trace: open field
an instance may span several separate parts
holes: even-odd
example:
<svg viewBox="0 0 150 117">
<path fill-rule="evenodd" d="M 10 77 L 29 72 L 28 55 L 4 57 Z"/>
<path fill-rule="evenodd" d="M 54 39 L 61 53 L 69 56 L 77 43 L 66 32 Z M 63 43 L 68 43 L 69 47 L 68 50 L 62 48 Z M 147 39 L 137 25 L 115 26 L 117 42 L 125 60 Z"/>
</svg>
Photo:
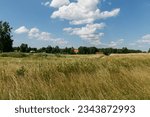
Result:
<svg viewBox="0 0 150 117">
<path fill-rule="evenodd" d="M 61 55 L 31 54 L 15 54 L 11 53 L 9 54 L 1 54 L 0 57 L 0 99 L 30 99 L 28 100 L 37 99 L 41 99 L 45 100 L 50 99 L 100 99 L 120 99 L 124 100 L 129 99 L 138 99 L 136 100 L 145 99 L 150 99 L 150 54 L 145 54 L 113 55 L 109 56 L 99 55 Z"/>
</svg>

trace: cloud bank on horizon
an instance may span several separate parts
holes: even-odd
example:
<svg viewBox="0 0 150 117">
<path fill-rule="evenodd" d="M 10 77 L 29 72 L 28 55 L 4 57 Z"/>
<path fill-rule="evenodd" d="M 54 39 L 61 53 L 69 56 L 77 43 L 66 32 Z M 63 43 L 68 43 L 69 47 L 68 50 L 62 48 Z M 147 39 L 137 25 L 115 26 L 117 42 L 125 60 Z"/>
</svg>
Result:
<svg viewBox="0 0 150 117">
<path fill-rule="evenodd" d="M 55 44 L 60 45 L 66 45 L 69 43 L 63 39 L 59 38 L 54 38 L 51 33 L 47 32 L 43 32 L 39 30 L 40 29 L 33 27 L 35 28 L 28 29 L 24 26 L 22 26 L 14 31 L 16 32 L 14 33 L 19 34 L 27 34 L 27 35 L 30 39 L 34 39 L 46 41 L 49 41 Z"/>
</svg>

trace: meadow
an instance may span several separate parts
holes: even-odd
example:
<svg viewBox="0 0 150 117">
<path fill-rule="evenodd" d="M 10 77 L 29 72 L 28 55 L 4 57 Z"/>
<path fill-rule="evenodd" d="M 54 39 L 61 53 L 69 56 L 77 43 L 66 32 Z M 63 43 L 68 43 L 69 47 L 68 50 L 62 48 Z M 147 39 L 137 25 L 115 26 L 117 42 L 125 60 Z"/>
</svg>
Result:
<svg viewBox="0 0 150 117">
<path fill-rule="evenodd" d="M 149 100 L 150 98 L 150 54 L 134 54 L 118 55 L 114 55 L 106 56 L 101 54 L 99 55 L 66 55 L 34 54 L 8 53 L 3 53 L 5 54 L 0 54 L 0 99 L 3 100 Z"/>
</svg>

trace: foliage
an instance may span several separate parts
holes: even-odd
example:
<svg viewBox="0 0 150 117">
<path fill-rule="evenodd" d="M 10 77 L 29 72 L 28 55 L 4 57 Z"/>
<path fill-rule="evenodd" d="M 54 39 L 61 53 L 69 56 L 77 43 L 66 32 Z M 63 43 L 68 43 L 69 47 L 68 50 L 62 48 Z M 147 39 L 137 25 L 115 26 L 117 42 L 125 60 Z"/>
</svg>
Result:
<svg viewBox="0 0 150 117">
<path fill-rule="evenodd" d="M 10 26 L 8 22 L 6 22 L 0 21 L 0 52 L 9 52 L 15 50 L 13 51 L 22 52 L 27 52 L 25 53 L 34 52 L 41 52 L 57 54 L 75 54 L 74 49 L 73 47 L 69 48 L 65 47 L 67 48 L 62 49 L 58 46 L 54 47 L 49 46 L 47 47 L 43 47 L 39 49 L 35 48 L 28 47 L 28 44 L 21 43 L 20 47 L 16 47 L 12 48 L 13 40 L 11 39 L 12 37 L 11 32 L 12 28 Z M 123 49 L 111 48 L 104 48 L 88 47 L 84 47 L 82 46 L 78 48 L 79 52 L 78 54 L 96 54 L 97 52 L 101 52 L 105 54 L 106 55 L 110 55 L 112 53 L 141 53 L 143 52 L 139 50 L 135 50 L 129 49 L 126 47 L 121 48 Z M 149 51 L 150 53 L 150 50 Z"/>
<path fill-rule="evenodd" d="M 126 47 L 121 48 L 123 49 L 111 48 L 103 48 L 99 49 L 99 52 L 101 52 L 105 54 L 105 55 L 109 55 L 113 53 L 117 54 L 121 54 L 134 53 L 142 53 L 142 51 L 140 50 L 135 50 L 129 49 Z"/>
<path fill-rule="evenodd" d="M 28 45 L 23 43 L 24 44 L 21 44 L 20 48 L 20 52 L 27 52 L 28 50 Z"/>
<path fill-rule="evenodd" d="M 6 22 L 0 21 L 0 51 L 3 52 L 10 52 L 14 49 L 12 49 L 13 40 L 11 39 L 12 37 L 11 32 L 12 28 L 10 26 L 8 22 Z"/>
<path fill-rule="evenodd" d="M 73 47 L 71 48 L 67 48 L 67 47 L 63 49 L 59 48 L 59 46 L 54 47 L 50 46 L 46 47 L 43 47 L 37 50 L 37 52 L 42 52 L 56 54 L 76 54 L 74 52 L 74 48 Z"/>
<path fill-rule="evenodd" d="M 17 77 L 18 76 L 24 76 L 26 71 L 24 67 L 22 65 L 20 68 L 16 70 Z"/>
<path fill-rule="evenodd" d="M 95 47 L 88 47 L 90 48 L 86 47 L 82 47 L 82 46 L 78 48 L 79 50 L 79 54 L 96 54 L 97 51 L 98 53 L 98 49 Z"/>
<path fill-rule="evenodd" d="M 149 47 L 148 53 L 150 53 L 150 49 Z"/>
<path fill-rule="evenodd" d="M 106 55 L 109 55 L 113 53 L 118 54 L 116 53 L 120 54 L 135 53 L 142 53 L 142 51 L 140 50 L 135 50 L 129 49 L 126 47 L 121 48 L 123 49 L 111 48 L 102 48 L 90 47 L 86 47 L 80 46 L 78 49 L 79 52 L 77 53 L 75 53 L 74 49 L 75 50 L 73 47 L 69 48 L 67 47 L 63 49 L 58 46 L 54 47 L 50 46 L 40 48 L 40 49 L 28 47 L 28 44 L 21 44 L 21 46 L 19 47 L 14 47 L 14 51 L 20 52 L 24 52 L 29 53 L 29 52 L 33 53 L 31 52 L 38 53 L 45 53 L 58 54 L 91 54 L 102 53 Z"/>
<path fill-rule="evenodd" d="M 8 57 L 19 58 L 23 58 L 28 56 L 30 56 L 24 53 L 12 52 L 8 53 L 2 53 L 1 52 L 0 57 Z"/>
</svg>

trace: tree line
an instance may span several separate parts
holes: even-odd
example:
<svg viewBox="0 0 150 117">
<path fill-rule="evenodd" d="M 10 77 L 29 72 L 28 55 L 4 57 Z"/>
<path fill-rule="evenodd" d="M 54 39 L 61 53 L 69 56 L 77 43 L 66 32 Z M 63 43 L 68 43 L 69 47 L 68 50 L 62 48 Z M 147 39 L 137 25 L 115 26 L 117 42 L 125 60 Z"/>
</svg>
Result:
<svg viewBox="0 0 150 117">
<path fill-rule="evenodd" d="M 28 44 L 26 44 L 22 43 L 21 45 L 17 47 L 13 47 L 13 42 L 12 38 L 13 36 L 11 34 L 12 27 L 10 26 L 8 22 L 6 22 L 0 21 L 0 52 L 21 52 L 30 53 L 28 52 L 35 53 L 40 53 L 42 52 L 55 54 L 59 53 L 60 54 L 88 54 L 105 53 L 103 54 L 108 55 L 112 53 L 142 53 L 142 51 L 141 50 L 137 50 L 129 49 L 126 47 L 121 48 L 123 49 L 111 48 L 102 48 L 90 47 L 86 47 L 82 46 L 77 49 L 76 49 L 72 47 L 68 48 L 69 47 L 64 48 L 60 48 L 59 46 L 54 47 L 50 46 L 39 48 L 41 49 L 29 47 Z M 150 48 L 149 51 L 147 52 L 150 52 Z"/>
<path fill-rule="evenodd" d="M 68 48 L 69 47 L 64 48 L 60 48 L 59 46 L 54 47 L 50 46 L 39 48 L 41 49 L 33 48 L 29 47 L 28 44 L 22 44 L 18 47 L 14 47 L 13 50 L 16 52 L 34 53 L 44 53 L 42 52 L 46 53 L 59 54 L 97 54 L 102 53 L 106 55 L 109 55 L 113 53 L 123 54 L 128 53 L 142 53 L 142 51 L 141 50 L 137 50 L 129 49 L 125 47 L 121 48 L 123 49 L 111 48 L 104 48 L 88 47 L 81 46 L 77 49 L 73 48 L 74 47 Z M 78 51 L 75 51 L 76 50 Z"/>
</svg>

